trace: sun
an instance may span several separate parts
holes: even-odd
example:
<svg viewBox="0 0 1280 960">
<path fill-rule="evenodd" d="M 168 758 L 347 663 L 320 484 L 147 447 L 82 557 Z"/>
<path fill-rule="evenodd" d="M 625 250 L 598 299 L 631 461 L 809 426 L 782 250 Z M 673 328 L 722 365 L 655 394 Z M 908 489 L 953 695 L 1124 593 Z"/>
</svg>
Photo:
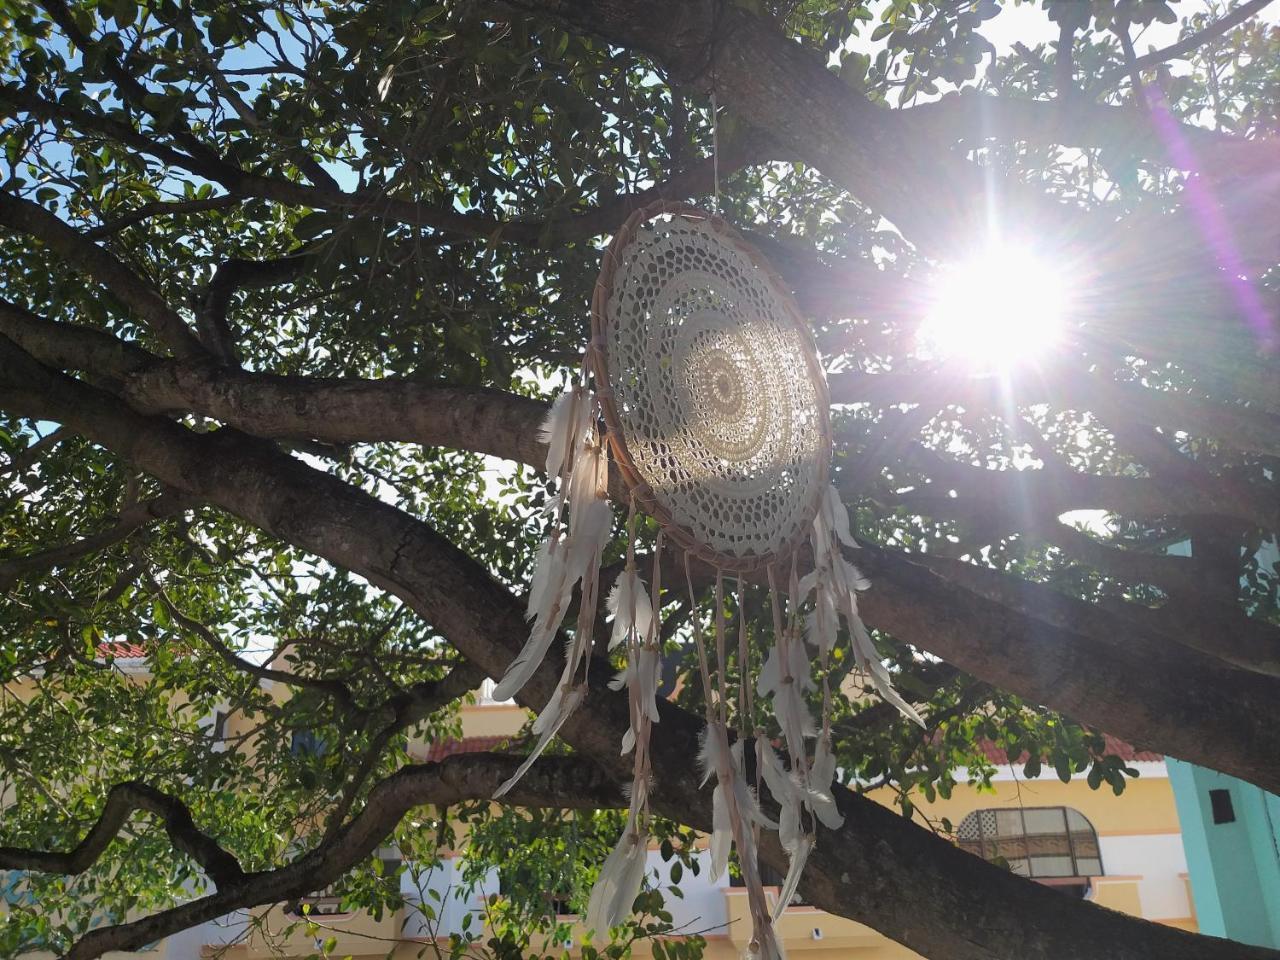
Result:
<svg viewBox="0 0 1280 960">
<path fill-rule="evenodd" d="M 947 265 L 939 271 L 930 290 L 926 316 L 917 333 L 920 353 L 930 359 L 961 363 L 968 367 L 988 371 L 1006 370 L 1041 357 L 1061 341 L 1070 294 L 1060 272 L 1028 250 L 994 244 L 972 259 Z"/>
</svg>

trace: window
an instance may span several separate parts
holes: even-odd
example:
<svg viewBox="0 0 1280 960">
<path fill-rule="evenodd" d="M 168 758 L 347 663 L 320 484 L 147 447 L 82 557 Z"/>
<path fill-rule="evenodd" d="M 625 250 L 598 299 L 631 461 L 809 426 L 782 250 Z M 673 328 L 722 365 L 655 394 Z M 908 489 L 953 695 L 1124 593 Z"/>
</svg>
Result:
<svg viewBox="0 0 1280 960">
<path fill-rule="evenodd" d="M 290 752 L 295 756 L 322 756 L 325 752 L 326 747 L 323 738 L 312 730 L 297 730 L 292 733 Z"/>
<path fill-rule="evenodd" d="M 226 725 L 229 715 L 227 711 L 221 710 L 215 710 L 211 733 L 212 739 L 216 742 L 223 742 L 226 738 Z"/>
<path fill-rule="evenodd" d="M 1229 789 L 1210 789 L 1209 794 L 1213 823 L 1218 825 L 1232 823 L 1236 820 L 1231 796 Z"/>
<path fill-rule="evenodd" d="M 1096 833 L 1087 819 L 1075 809 L 1061 807 L 1039 807 L 980 810 L 971 813 L 962 821 L 957 831 L 959 847 L 990 861 L 1004 863 L 1014 872 L 1035 879 L 1060 878 L 1086 878 L 1103 873 Z"/>
<path fill-rule="evenodd" d="M 287 915 L 298 917 L 330 917 L 344 914 L 342 899 L 336 884 L 316 891 L 301 899 L 285 904 L 284 911 Z"/>
<path fill-rule="evenodd" d="M 544 888 L 541 896 L 546 905 L 546 913 L 556 916 L 572 916 L 576 914 L 572 901 L 573 896 L 570 881 L 565 877 L 550 883 L 551 889 Z M 530 883 L 538 883 L 533 878 L 537 876 L 524 867 L 516 865 L 511 865 L 499 869 L 499 894 L 504 897 L 511 897 L 517 889 L 538 889 Z"/>
</svg>

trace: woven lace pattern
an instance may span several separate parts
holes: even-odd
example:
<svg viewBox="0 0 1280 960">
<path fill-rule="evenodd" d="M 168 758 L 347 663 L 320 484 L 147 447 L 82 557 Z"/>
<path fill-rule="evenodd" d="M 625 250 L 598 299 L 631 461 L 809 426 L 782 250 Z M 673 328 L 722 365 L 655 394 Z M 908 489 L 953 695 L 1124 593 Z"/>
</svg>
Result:
<svg viewBox="0 0 1280 960">
<path fill-rule="evenodd" d="M 719 554 L 735 557 L 773 555 L 806 534 L 825 478 L 826 443 L 804 335 L 796 329 L 781 294 L 747 254 L 704 222 L 677 216 L 650 219 L 623 250 L 605 311 L 609 377 L 625 443 L 635 467 L 674 521 Z"/>
</svg>

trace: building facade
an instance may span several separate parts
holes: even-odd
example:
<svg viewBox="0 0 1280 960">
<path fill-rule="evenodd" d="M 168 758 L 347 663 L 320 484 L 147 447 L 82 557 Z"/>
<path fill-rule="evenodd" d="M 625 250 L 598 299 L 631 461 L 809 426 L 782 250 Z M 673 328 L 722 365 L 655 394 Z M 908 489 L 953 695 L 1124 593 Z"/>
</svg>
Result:
<svg viewBox="0 0 1280 960">
<path fill-rule="evenodd" d="M 1240 780 L 1181 761 L 1169 760 L 1167 765 L 1181 825 L 1194 904 L 1201 932 L 1260 946 L 1280 948 L 1280 798 Z"/>
</svg>

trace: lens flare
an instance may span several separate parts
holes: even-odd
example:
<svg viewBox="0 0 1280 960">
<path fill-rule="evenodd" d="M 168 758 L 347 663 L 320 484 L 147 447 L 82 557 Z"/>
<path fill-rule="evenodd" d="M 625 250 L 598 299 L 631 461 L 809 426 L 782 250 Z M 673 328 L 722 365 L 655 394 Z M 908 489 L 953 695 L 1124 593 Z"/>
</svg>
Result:
<svg viewBox="0 0 1280 960">
<path fill-rule="evenodd" d="M 974 368 L 990 370 L 1006 369 L 1038 358 L 1060 341 L 1070 295 L 1060 274 L 1045 261 L 1024 250 L 1005 247 L 989 247 L 981 256 L 945 267 L 938 273 L 929 298 L 927 315 L 918 332 L 918 349 L 927 358 L 961 363 Z"/>
</svg>

